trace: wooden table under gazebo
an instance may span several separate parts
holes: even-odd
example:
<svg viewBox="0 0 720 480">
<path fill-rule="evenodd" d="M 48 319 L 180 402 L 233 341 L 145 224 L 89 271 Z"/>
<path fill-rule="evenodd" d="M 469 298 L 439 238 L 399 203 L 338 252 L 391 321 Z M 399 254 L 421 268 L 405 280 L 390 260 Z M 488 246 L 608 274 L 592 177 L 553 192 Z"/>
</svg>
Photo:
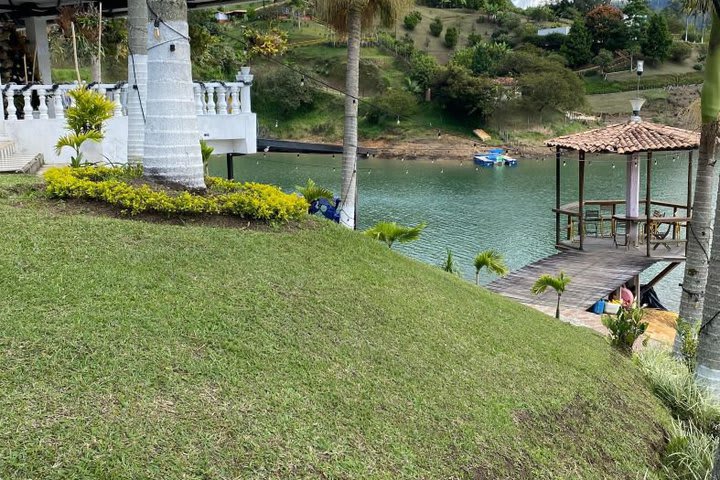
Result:
<svg viewBox="0 0 720 480">
<path fill-rule="evenodd" d="M 611 293 L 626 282 L 634 282 L 636 294 L 640 293 L 639 274 L 660 260 L 671 264 L 647 284 L 653 286 L 675 267 L 685 260 L 687 226 L 691 219 L 693 175 L 693 151 L 699 147 L 699 133 L 640 120 L 636 113 L 630 121 L 548 140 L 545 144 L 556 149 L 556 162 L 555 245 L 560 252 L 527 266 L 491 283 L 489 289 L 528 304 L 550 304 L 555 300 L 531 295 L 530 288 L 540 273 L 557 274 L 560 270 L 572 277 L 572 284 L 563 296 L 563 302 L 568 308 L 588 309 L 599 299 Z M 586 154 L 624 155 L 626 159 L 626 199 L 587 199 L 585 195 L 586 173 Z M 659 156 L 653 157 L 656 152 L 671 152 L 675 155 L 687 154 L 687 179 L 683 180 L 683 188 L 687 188 L 687 200 L 683 203 L 652 199 L 652 169 Z M 563 152 L 577 152 L 578 172 L 578 201 L 561 206 L 561 174 L 563 162 L 574 160 L 574 156 L 563 159 Z M 646 188 L 644 199 L 640 200 L 640 166 L 643 159 L 646 163 Z"/>
</svg>

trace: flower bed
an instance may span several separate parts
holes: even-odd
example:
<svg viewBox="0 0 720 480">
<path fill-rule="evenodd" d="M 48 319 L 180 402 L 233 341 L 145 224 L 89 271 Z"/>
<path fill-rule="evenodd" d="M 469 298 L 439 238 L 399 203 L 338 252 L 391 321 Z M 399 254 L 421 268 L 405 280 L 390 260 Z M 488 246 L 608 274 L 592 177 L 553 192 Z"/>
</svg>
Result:
<svg viewBox="0 0 720 480">
<path fill-rule="evenodd" d="M 207 192 L 203 194 L 157 188 L 147 183 L 141 183 L 142 167 L 84 167 L 78 168 L 62 167 L 49 169 L 44 176 L 47 183 L 46 191 L 53 198 L 71 198 L 101 201 L 120 208 L 122 212 L 132 215 L 148 212 L 168 214 L 196 214 L 231 215 L 243 218 L 274 222 L 300 219 L 307 213 L 308 203 L 298 195 L 285 193 L 276 186 L 257 183 L 241 183 L 214 177 L 206 177 Z"/>
</svg>

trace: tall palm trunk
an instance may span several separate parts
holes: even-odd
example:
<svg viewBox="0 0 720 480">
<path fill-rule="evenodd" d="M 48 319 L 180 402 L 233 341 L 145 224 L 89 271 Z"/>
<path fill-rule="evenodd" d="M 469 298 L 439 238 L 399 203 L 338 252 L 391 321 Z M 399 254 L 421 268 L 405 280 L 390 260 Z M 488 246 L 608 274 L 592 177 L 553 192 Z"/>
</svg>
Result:
<svg viewBox="0 0 720 480">
<path fill-rule="evenodd" d="M 91 73 L 92 81 L 100 83 L 102 81 L 101 76 L 101 58 L 97 55 L 91 55 L 90 57 L 91 69 Z"/>
<path fill-rule="evenodd" d="M 704 302 L 704 292 L 708 277 L 709 255 L 712 243 L 712 228 L 715 204 L 714 199 L 718 186 L 718 181 L 715 171 L 715 145 L 718 132 L 718 124 L 717 119 L 704 123 L 702 127 L 692 213 L 692 220 L 688 228 L 687 242 L 687 252 L 679 316 L 694 325 L 702 319 Z M 680 352 L 681 344 L 680 337 L 676 336 L 674 344 L 674 351 L 677 356 Z"/>
<path fill-rule="evenodd" d="M 157 15 L 160 19 L 159 26 L 155 27 L 153 17 L 148 23 L 148 74 L 144 156 L 143 163 L 145 175 L 159 181 L 195 189 L 204 189 L 205 185 L 192 83 L 186 2 L 182 0 L 149 0 L 148 5 L 152 16 Z"/>
<path fill-rule="evenodd" d="M 128 43 L 129 47 L 128 64 L 128 84 L 130 88 L 127 99 L 128 121 L 128 132 L 127 153 L 128 163 L 136 165 L 142 163 L 144 151 L 145 127 L 144 112 L 147 96 L 147 50 L 148 28 L 148 14 L 146 0 L 128 0 Z"/>
<path fill-rule="evenodd" d="M 476 270 L 475 281 L 477 286 L 478 285 L 479 287 L 479 283 L 480 271 L 478 270 Z"/>
<path fill-rule="evenodd" d="M 358 111 L 359 77 L 359 68 L 361 33 L 362 9 L 358 2 L 353 2 L 349 8 L 348 15 L 348 60 L 346 74 L 345 120 L 344 129 L 343 152 L 340 223 L 349 228 L 356 228 L 356 216 L 355 207 L 357 191 L 357 175 Z"/>
<path fill-rule="evenodd" d="M 710 256 L 708 280 L 705 291 L 703 314 L 702 318 L 703 322 L 699 335 L 697 367 L 696 372 L 697 380 L 708 387 L 716 396 L 720 398 L 720 319 L 720 256 L 720 215 L 715 215 L 712 241 L 715 246 Z M 711 32 L 706 65 L 706 75 L 702 93 L 702 109 L 703 123 L 716 122 L 720 108 L 720 22 L 717 11 L 713 11 Z"/>
<path fill-rule="evenodd" d="M 557 296 L 557 300 L 556 309 L 555 318 L 559 320 L 560 318 L 560 308 L 561 298 L 561 294 L 558 294 Z"/>
</svg>

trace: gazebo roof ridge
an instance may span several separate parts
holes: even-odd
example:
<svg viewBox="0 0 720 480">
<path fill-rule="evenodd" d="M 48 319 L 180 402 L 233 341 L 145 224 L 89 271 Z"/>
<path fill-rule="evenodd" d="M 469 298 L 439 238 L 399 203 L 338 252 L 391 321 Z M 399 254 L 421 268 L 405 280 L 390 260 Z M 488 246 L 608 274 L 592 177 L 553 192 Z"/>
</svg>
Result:
<svg viewBox="0 0 720 480">
<path fill-rule="evenodd" d="M 631 120 L 623 123 L 619 123 L 579 133 L 561 136 L 545 141 L 546 146 L 591 153 L 631 154 L 652 151 L 670 151 L 693 150 L 699 148 L 699 133 L 692 131 L 651 122 Z"/>
</svg>

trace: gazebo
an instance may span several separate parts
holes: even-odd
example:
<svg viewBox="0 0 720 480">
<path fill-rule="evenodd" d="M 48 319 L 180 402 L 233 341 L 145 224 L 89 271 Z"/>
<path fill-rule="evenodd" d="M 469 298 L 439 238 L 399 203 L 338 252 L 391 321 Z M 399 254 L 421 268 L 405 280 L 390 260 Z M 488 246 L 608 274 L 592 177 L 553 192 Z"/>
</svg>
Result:
<svg viewBox="0 0 720 480">
<path fill-rule="evenodd" d="M 686 241 L 681 231 L 691 219 L 693 174 L 693 151 L 699 147 L 699 133 L 640 120 L 637 107 L 632 118 L 627 122 L 548 140 L 545 145 L 556 148 L 556 197 L 555 208 L 556 248 L 563 249 L 618 251 L 619 246 L 624 247 L 622 252 L 678 262 L 684 260 Z M 602 199 L 586 199 L 585 194 L 586 172 L 586 154 L 609 154 L 626 156 L 626 191 L 624 200 Z M 687 153 L 687 201 L 683 204 L 653 199 L 651 194 L 652 180 L 653 156 L 655 152 Z M 578 151 L 578 201 L 561 206 L 561 168 L 563 151 Z M 640 199 L 640 174 L 641 154 L 645 154 L 646 168 L 646 189 L 644 201 Z M 567 218 L 566 226 L 561 225 L 562 216 Z M 624 206 L 624 212 L 618 212 L 618 206 Z M 663 233 L 660 228 L 663 224 L 668 226 Z M 604 227 L 606 223 L 611 227 L 606 232 Z M 592 235 L 588 236 L 589 225 Z"/>
</svg>

